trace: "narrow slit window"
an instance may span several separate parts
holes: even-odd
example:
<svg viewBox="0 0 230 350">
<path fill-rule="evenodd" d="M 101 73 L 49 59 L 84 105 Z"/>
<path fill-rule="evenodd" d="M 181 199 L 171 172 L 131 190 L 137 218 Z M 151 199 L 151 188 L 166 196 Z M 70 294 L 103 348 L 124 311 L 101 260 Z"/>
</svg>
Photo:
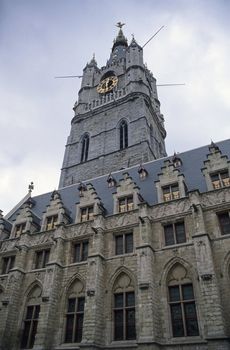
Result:
<svg viewBox="0 0 230 350">
<path fill-rule="evenodd" d="M 128 147 L 128 126 L 126 121 L 122 121 L 120 125 L 119 131 L 120 133 L 120 149 L 124 149 Z"/>
<path fill-rule="evenodd" d="M 81 162 L 86 162 L 88 159 L 89 143 L 89 135 L 87 134 L 83 137 L 82 141 L 81 156 Z"/>
</svg>

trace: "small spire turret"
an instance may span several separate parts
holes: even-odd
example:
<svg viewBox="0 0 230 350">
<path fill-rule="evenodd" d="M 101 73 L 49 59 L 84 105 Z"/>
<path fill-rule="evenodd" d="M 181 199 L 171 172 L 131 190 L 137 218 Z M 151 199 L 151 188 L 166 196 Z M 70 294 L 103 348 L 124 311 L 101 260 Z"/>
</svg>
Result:
<svg viewBox="0 0 230 350">
<path fill-rule="evenodd" d="M 115 40 L 114 41 L 112 49 L 112 53 L 117 46 L 122 46 L 120 45 L 127 47 L 128 47 L 128 44 L 127 39 L 124 35 L 122 30 L 122 26 L 126 25 L 124 23 L 118 22 L 116 26 L 119 28 L 119 31 L 117 36 Z"/>
</svg>

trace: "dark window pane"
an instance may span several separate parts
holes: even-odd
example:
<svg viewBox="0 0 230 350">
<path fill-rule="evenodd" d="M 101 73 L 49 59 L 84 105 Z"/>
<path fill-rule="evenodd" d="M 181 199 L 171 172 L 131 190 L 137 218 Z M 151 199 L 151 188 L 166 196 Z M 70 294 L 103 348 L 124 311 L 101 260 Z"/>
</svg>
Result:
<svg viewBox="0 0 230 350">
<path fill-rule="evenodd" d="M 124 139 L 125 143 L 124 141 L 124 146 L 125 148 L 128 147 L 128 127 L 126 122 L 124 125 Z"/>
<path fill-rule="evenodd" d="M 33 312 L 34 306 L 28 306 L 27 308 L 26 319 L 28 320 L 32 319 L 33 315 Z"/>
<path fill-rule="evenodd" d="M 123 306 L 123 293 L 118 293 L 120 294 L 116 294 L 114 295 L 115 301 L 115 308 L 122 308 Z"/>
<path fill-rule="evenodd" d="M 130 234 L 126 234 L 125 237 L 125 253 L 129 253 L 133 252 L 133 235 L 131 232 Z"/>
<path fill-rule="evenodd" d="M 227 211 L 226 213 L 222 213 L 218 215 L 220 225 L 222 234 L 229 234 L 230 232 L 230 219 L 229 214 Z"/>
<path fill-rule="evenodd" d="M 123 149 L 123 128 L 121 123 L 120 130 L 120 149 Z"/>
<path fill-rule="evenodd" d="M 180 190 L 179 189 L 178 184 L 173 185 L 171 186 L 171 190 L 172 192 L 176 192 Z"/>
<path fill-rule="evenodd" d="M 189 285 L 182 285 L 182 290 L 183 300 L 189 300 L 194 299 L 193 289 L 192 284 L 187 284 Z"/>
<path fill-rule="evenodd" d="M 37 269 L 42 268 L 43 252 L 41 251 L 37 252 L 36 253 L 36 259 L 35 268 Z"/>
<path fill-rule="evenodd" d="M 174 242 L 173 225 L 167 225 L 165 226 L 164 227 L 165 241 L 165 245 L 172 245 L 176 242 Z"/>
<path fill-rule="evenodd" d="M 220 173 L 221 180 L 222 179 L 224 179 L 229 177 L 229 175 L 228 171 L 224 171 Z"/>
<path fill-rule="evenodd" d="M 68 313 L 76 311 L 75 310 L 75 308 L 76 298 L 69 298 L 68 301 L 68 310 L 67 308 L 68 312 L 67 310 Z"/>
<path fill-rule="evenodd" d="M 44 253 L 44 260 L 43 267 L 45 267 L 49 260 L 50 251 L 48 250 L 47 249 Z"/>
<path fill-rule="evenodd" d="M 126 338 L 127 340 L 134 339 L 136 338 L 135 323 L 135 309 L 128 309 L 130 310 L 126 310 Z"/>
<path fill-rule="evenodd" d="M 182 314 L 181 305 L 179 304 L 174 304 L 172 305 L 171 306 L 171 312 L 172 324 L 173 336 L 175 337 L 179 337 L 184 336 L 184 330 L 183 325 Z"/>
<path fill-rule="evenodd" d="M 7 273 L 7 268 L 8 258 L 4 258 L 2 264 L 2 274 L 5 275 L 3 274 Z"/>
<path fill-rule="evenodd" d="M 34 344 L 35 338 L 37 331 L 37 327 L 38 321 L 32 321 L 32 328 L 30 340 L 29 344 L 29 348 L 32 348 Z"/>
<path fill-rule="evenodd" d="M 80 254 L 80 244 L 76 244 L 74 247 L 74 262 L 79 262 L 81 261 Z"/>
<path fill-rule="evenodd" d="M 170 302 L 177 301 L 181 300 L 180 299 L 180 297 L 179 286 L 171 286 L 173 287 L 169 287 L 169 298 Z"/>
<path fill-rule="evenodd" d="M 83 160 L 87 161 L 88 157 L 89 142 L 89 138 L 88 136 L 85 140 L 85 159 Z"/>
<path fill-rule="evenodd" d="M 38 319 L 39 317 L 40 309 L 40 305 L 37 305 L 35 306 L 34 319 Z"/>
<path fill-rule="evenodd" d="M 114 332 L 114 339 L 117 340 L 123 340 L 123 310 L 115 310 L 114 315 L 114 327 L 115 325 Z"/>
<path fill-rule="evenodd" d="M 82 259 L 80 260 L 84 261 L 87 260 L 88 256 L 88 242 L 83 242 L 82 247 Z"/>
<path fill-rule="evenodd" d="M 74 315 L 67 315 L 66 322 L 66 327 L 65 338 L 65 342 L 72 342 L 73 329 L 74 319 Z"/>
<path fill-rule="evenodd" d="M 134 306 L 135 304 L 135 297 L 134 292 L 127 292 L 126 295 L 126 306 Z"/>
<path fill-rule="evenodd" d="M 116 255 L 123 254 L 123 235 L 118 235 L 120 236 L 115 236 L 116 246 Z"/>
<path fill-rule="evenodd" d="M 186 241 L 185 233 L 185 229 L 184 224 L 183 222 L 179 223 L 176 223 L 175 226 L 176 239 L 177 243 L 182 243 Z"/>
<path fill-rule="evenodd" d="M 217 173 L 213 174 L 210 174 L 211 180 L 212 181 L 218 181 L 219 179 L 219 174 Z"/>
<path fill-rule="evenodd" d="M 81 342 L 82 338 L 83 322 L 83 314 L 79 314 L 77 317 L 76 324 L 75 341 L 77 342 Z"/>
<path fill-rule="evenodd" d="M 127 197 L 127 202 L 128 204 L 132 204 L 133 202 L 133 196 L 129 196 L 131 197 Z"/>
<path fill-rule="evenodd" d="M 162 190 L 163 190 L 163 194 L 171 193 L 170 192 L 170 188 L 168 185 L 167 187 L 163 187 Z"/>
<path fill-rule="evenodd" d="M 11 256 L 10 259 L 10 265 L 9 269 L 12 269 L 14 267 L 15 263 L 15 256 Z"/>
<path fill-rule="evenodd" d="M 25 348 L 27 347 L 28 337 L 29 339 L 30 323 L 32 322 L 28 321 L 25 321 L 24 324 L 24 328 L 22 336 L 21 347 L 21 348 Z"/>
<path fill-rule="evenodd" d="M 195 304 L 194 302 L 190 303 L 185 303 L 184 306 L 185 315 L 187 334 L 189 336 L 194 336 L 199 335 L 198 325 L 197 320 Z"/>
<path fill-rule="evenodd" d="M 79 298 L 78 299 L 78 304 L 77 311 L 79 312 L 83 312 L 84 310 L 84 308 L 85 298 L 83 297 Z"/>
<path fill-rule="evenodd" d="M 119 205 L 125 205 L 126 203 L 126 202 L 125 198 L 121 198 L 123 199 L 119 199 Z"/>
</svg>

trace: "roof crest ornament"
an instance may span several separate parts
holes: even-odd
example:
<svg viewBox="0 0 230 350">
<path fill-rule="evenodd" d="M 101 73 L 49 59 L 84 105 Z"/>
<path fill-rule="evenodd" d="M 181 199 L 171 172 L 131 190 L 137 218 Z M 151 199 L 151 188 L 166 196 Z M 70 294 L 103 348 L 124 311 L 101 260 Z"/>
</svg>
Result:
<svg viewBox="0 0 230 350">
<path fill-rule="evenodd" d="M 31 193 L 32 193 L 32 192 L 34 188 L 34 184 L 35 183 L 31 182 L 28 187 L 28 192 Z"/>
<path fill-rule="evenodd" d="M 116 26 L 121 29 L 122 29 L 122 28 L 125 24 L 126 23 L 117 22 Z"/>
</svg>

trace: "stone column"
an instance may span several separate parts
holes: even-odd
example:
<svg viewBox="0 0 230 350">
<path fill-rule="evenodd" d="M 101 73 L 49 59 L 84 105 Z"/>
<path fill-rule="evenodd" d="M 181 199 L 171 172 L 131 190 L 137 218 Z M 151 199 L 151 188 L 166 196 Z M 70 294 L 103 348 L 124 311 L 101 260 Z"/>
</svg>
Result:
<svg viewBox="0 0 230 350">
<path fill-rule="evenodd" d="M 139 329 L 139 336 L 138 343 L 146 343 L 154 341 L 159 330 L 157 330 L 159 322 L 157 307 L 156 289 L 154 282 L 154 253 L 151 242 L 151 236 L 152 232 L 151 223 L 148 215 L 147 204 L 140 204 L 139 207 L 140 213 L 139 217 L 140 221 L 140 235 L 139 239 L 140 243 L 138 247 L 136 247 L 137 255 L 137 272 L 138 290 L 136 295 L 137 303 L 137 315 L 136 324 Z"/>
<path fill-rule="evenodd" d="M 8 279 L 6 285 L 5 293 L 4 293 L 6 297 L 2 300 L 1 326 L 1 330 L 0 337 L 1 337 L 0 348 L 2 350 L 11 350 L 15 348 L 15 344 L 20 345 L 20 332 L 18 331 L 19 311 L 24 297 L 21 293 L 22 285 L 24 277 L 24 272 L 23 268 L 25 263 L 27 251 L 27 246 L 18 246 L 18 252 L 16 256 L 15 267 L 10 271 L 8 275 Z"/>
<path fill-rule="evenodd" d="M 220 296 L 220 292 L 218 286 L 218 282 L 215 273 L 213 257 L 211 243 L 209 235 L 206 231 L 203 215 L 203 209 L 200 200 L 200 196 L 197 190 L 189 194 L 195 230 L 193 237 L 193 240 L 197 265 L 196 266 L 199 276 L 201 296 L 200 306 L 202 310 L 202 316 L 205 320 L 204 325 L 204 333 L 206 338 L 224 337 L 225 335 L 224 323 Z"/>
<path fill-rule="evenodd" d="M 104 261 L 104 238 L 103 219 L 102 215 L 97 215 L 94 221 L 93 228 L 94 233 L 93 236 L 93 243 L 91 253 L 88 259 L 88 272 L 86 284 L 86 299 L 84 317 L 84 321 L 83 336 L 80 348 L 89 349 L 96 349 L 97 345 L 101 345 L 104 343 L 104 339 L 103 335 L 104 331 L 104 318 L 103 311 L 105 287 L 104 282 L 104 272 L 105 268 Z"/>
<path fill-rule="evenodd" d="M 50 349 L 53 344 L 55 339 L 54 335 L 57 324 L 57 319 L 60 295 L 61 290 L 60 285 L 62 282 L 62 264 L 61 266 L 62 258 L 64 253 L 63 248 L 63 240 L 62 236 L 64 232 L 64 228 L 61 224 L 57 229 L 54 240 L 55 248 L 53 249 L 53 253 L 50 257 L 50 261 L 47 265 L 43 286 L 42 301 L 41 307 L 40 309 L 39 320 L 35 342 L 33 349 L 40 350 L 46 349 Z"/>
</svg>

